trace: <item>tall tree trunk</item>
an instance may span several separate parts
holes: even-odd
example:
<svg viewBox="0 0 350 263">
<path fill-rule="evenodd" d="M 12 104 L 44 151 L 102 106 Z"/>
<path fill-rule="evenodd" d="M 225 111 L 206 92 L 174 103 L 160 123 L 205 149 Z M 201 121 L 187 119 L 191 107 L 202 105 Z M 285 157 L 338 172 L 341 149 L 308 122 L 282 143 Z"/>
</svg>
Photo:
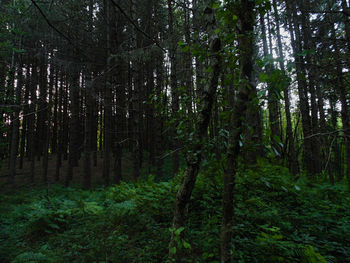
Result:
<svg viewBox="0 0 350 263">
<path fill-rule="evenodd" d="M 310 135 L 312 135 L 311 124 L 309 112 L 308 96 L 307 91 L 306 74 L 304 62 L 303 58 L 299 55 L 302 50 L 301 43 L 302 45 L 300 30 L 295 2 L 291 3 L 292 2 L 286 0 L 285 2 L 287 7 L 287 15 L 291 40 L 296 67 L 298 88 L 298 92 L 302 124 L 303 135 L 304 139 L 303 146 L 303 163 L 306 168 L 306 171 L 310 174 L 314 174 L 314 164 L 312 154 L 312 143 L 310 139 Z"/>
<path fill-rule="evenodd" d="M 93 102 L 93 86 L 91 80 L 91 73 L 87 72 L 86 72 L 85 76 L 86 80 L 85 89 L 85 127 L 84 132 L 85 130 L 84 139 L 84 167 L 83 188 L 86 189 L 90 189 L 91 185 L 91 160 L 92 138 L 92 134 L 93 112 L 92 106 Z"/>
<path fill-rule="evenodd" d="M 347 103 L 345 86 L 344 85 L 339 87 L 339 91 L 341 106 L 341 113 L 343 129 L 343 133 L 345 138 L 345 154 L 346 154 L 345 158 L 346 168 L 346 176 L 348 180 L 349 187 L 350 189 L 350 133 L 349 112 L 349 107 Z"/>
<path fill-rule="evenodd" d="M 73 168 L 78 166 L 80 140 L 79 119 L 79 90 L 80 86 L 79 81 L 80 72 L 77 68 L 73 68 L 69 76 L 70 105 L 70 109 L 71 115 L 69 129 L 69 157 L 66 177 L 65 181 L 65 185 L 68 186 L 70 182 L 73 178 Z"/>
<path fill-rule="evenodd" d="M 188 204 L 194 187 L 199 170 L 201 161 L 201 152 L 207 136 L 207 131 L 211 115 L 212 108 L 218 84 L 218 80 L 221 69 L 221 58 L 219 52 L 221 49 L 221 41 L 215 32 L 216 26 L 216 21 L 214 11 L 210 8 L 206 6 L 205 12 L 207 23 L 207 32 L 210 40 L 209 62 L 209 66 L 212 70 L 208 72 L 208 79 L 204 88 L 201 93 L 202 95 L 200 107 L 198 114 L 198 119 L 192 140 L 189 144 L 186 158 L 187 164 L 186 170 L 178 191 L 176 195 L 173 223 L 173 229 L 169 249 L 169 257 L 171 261 L 181 262 L 184 254 L 183 246 L 177 246 L 176 238 L 177 229 L 186 225 Z M 184 235 L 182 230 L 181 235 L 180 238 Z"/>
<path fill-rule="evenodd" d="M 343 17 L 345 29 L 345 33 L 347 44 L 348 54 L 347 61 L 349 68 L 350 66 L 350 57 L 349 59 L 350 53 L 350 15 L 349 17 L 350 9 L 350 2 L 348 5 L 346 1 L 347 0 L 342 0 L 342 7 Z"/>
<path fill-rule="evenodd" d="M 62 81 L 65 85 L 61 85 L 64 87 L 65 86 L 64 97 L 63 103 L 63 107 L 62 130 L 63 134 L 62 143 L 62 148 L 63 160 L 68 160 L 68 156 L 69 136 L 69 126 L 70 128 L 68 112 L 69 104 L 69 96 L 68 94 L 69 86 L 67 74 L 62 76 Z"/>
<path fill-rule="evenodd" d="M 162 111 L 160 110 L 161 106 L 157 107 L 157 111 L 155 119 L 155 144 L 156 163 L 157 171 L 156 173 L 158 178 L 161 178 L 163 174 L 162 172 L 163 166 L 163 158 L 161 155 L 163 152 L 163 140 L 164 142 L 163 133 L 163 129 L 164 117 Z M 162 105 L 162 99 L 163 79 L 164 81 L 163 74 L 163 64 L 158 61 L 157 60 L 156 73 L 157 78 L 156 81 L 156 105 Z"/>
<path fill-rule="evenodd" d="M 36 63 L 34 63 L 32 68 L 31 81 L 31 86 L 30 99 L 31 103 L 29 107 L 29 110 L 30 114 L 28 120 L 28 132 L 29 130 L 28 138 L 30 149 L 30 178 L 31 182 L 34 182 L 35 172 L 35 161 L 36 149 L 35 144 L 36 146 L 35 139 L 35 118 L 37 99 L 36 95 L 37 89 L 37 67 Z"/>
<path fill-rule="evenodd" d="M 289 87 L 287 84 L 283 89 L 284 100 L 285 104 L 286 124 L 286 133 L 287 141 L 289 145 L 288 160 L 288 165 L 290 170 L 294 176 L 299 173 L 299 165 L 295 149 L 291 117 Z M 284 58 L 284 54 L 282 45 L 280 29 L 280 18 L 278 13 L 276 0 L 274 0 L 273 3 L 274 13 L 276 24 L 277 41 L 280 60 L 279 62 L 281 70 L 285 74 Z"/>
<path fill-rule="evenodd" d="M 99 105 L 96 98 L 98 93 L 98 92 L 96 89 L 93 94 L 93 98 L 91 107 L 92 107 L 93 120 L 92 125 L 92 139 L 91 139 L 93 155 L 92 157 L 93 159 L 93 166 L 96 167 L 97 167 L 97 162 L 98 142 L 98 133 L 99 117 L 98 113 Z M 92 78 L 95 78 L 96 74 L 95 72 L 92 76 Z"/>
<path fill-rule="evenodd" d="M 347 103 L 347 94 L 345 86 L 344 85 L 339 87 L 340 97 L 341 107 L 342 105 L 341 112 L 343 128 L 343 132 L 345 136 L 345 140 L 346 164 L 346 176 L 348 180 L 349 186 L 350 189 L 350 126 L 349 111 L 349 107 Z M 345 13 L 346 11 L 348 13 L 350 9 L 349 5 L 346 2 L 346 0 L 342 0 L 342 8 L 344 13 L 343 15 L 345 27 L 346 35 L 348 50 L 348 54 L 350 54 L 350 20 L 349 16 L 346 16 Z M 347 59 L 348 67 L 350 67 L 350 59 L 348 55 Z"/>
<path fill-rule="evenodd" d="M 59 89 L 58 80 L 58 71 L 55 76 L 54 91 L 54 104 L 53 113 L 52 126 L 53 124 L 52 133 L 51 146 L 51 150 L 53 154 L 57 153 L 58 129 L 58 113 L 59 109 L 61 112 L 61 108 L 57 108 L 59 107 L 59 92 L 58 87 Z"/>
<path fill-rule="evenodd" d="M 240 148 L 239 140 L 242 133 L 243 122 L 242 115 L 247 109 L 253 98 L 254 92 L 253 67 L 253 55 L 254 45 L 253 32 L 255 20 L 254 9 L 255 5 L 253 1 L 246 0 L 242 0 L 238 5 L 236 10 L 241 30 L 240 34 L 238 36 L 238 44 L 240 71 L 240 81 L 241 85 L 238 88 L 238 92 L 235 101 L 233 111 L 231 115 L 230 126 L 230 133 L 227 154 L 227 160 L 225 168 L 224 181 L 223 206 L 223 214 L 220 245 L 221 249 L 221 263 L 227 263 L 232 262 L 232 242 L 234 206 L 233 208 L 235 179 L 237 168 L 237 161 Z M 231 97 L 235 91 L 231 91 Z"/>
<path fill-rule="evenodd" d="M 113 184 L 119 184 L 122 179 L 122 168 L 123 146 L 123 142 L 126 138 L 126 93 L 127 79 L 125 76 L 127 69 L 125 60 L 121 60 L 117 62 L 120 63 L 119 69 L 117 73 L 116 87 L 115 92 L 115 127 L 116 125 L 114 142 L 113 146 L 114 150 L 114 169 Z M 117 35 L 118 43 L 122 41 L 122 34 L 123 26 L 119 26 L 121 27 L 117 27 Z"/>
<path fill-rule="evenodd" d="M 320 154 L 320 141 L 318 140 L 318 136 L 315 135 L 319 133 L 318 108 L 316 100 L 316 86 L 315 88 L 317 74 L 315 66 L 316 63 L 314 59 L 310 54 L 310 52 L 307 52 L 305 59 L 307 71 L 308 85 L 308 89 L 310 93 L 311 111 L 311 129 L 312 137 L 307 138 L 310 140 L 312 151 L 312 157 L 313 173 L 317 174 L 321 174 L 322 168 Z M 315 51 L 315 47 L 312 38 L 309 12 L 310 6 L 309 0 L 299 0 L 300 8 L 302 13 L 301 18 L 303 37 L 304 50 L 311 51 Z"/>
<path fill-rule="evenodd" d="M 18 150 L 19 138 L 19 134 L 20 122 L 19 118 L 20 110 L 21 98 L 21 94 L 23 82 L 23 70 L 22 68 L 23 66 L 21 62 L 18 66 L 17 77 L 17 82 L 15 90 L 16 95 L 15 100 L 15 105 L 18 107 L 15 107 L 12 122 L 12 131 L 10 159 L 10 181 L 13 183 L 16 172 L 16 166 Z M 14 64 L 11 69 L 14 70 Z"/>
<path fill-rule="evenodd" d="M 106 80 L 104 92 L 104 142 L 103 147 L 104 145 L 103 160 L 103 176 L 105 185 L 109 185 L 110 181 L 110 165 L 112 146 L 112 136 L 113 132 L 112 117 L 112 78 L 110 74 L 111 66 L 110 62 L 111 46 L 111 25 L 112 21 L 111 17 L 110 2 L 106 1 L 105 11 L 107 24 L 106 41 L 107 47 L 106 62 L 107 70 L 108 72 L 106 76 Z"/>
<path fill-rule="evenodd" d="M 6 154 L 5 152 L 6 152 L 4 148 L 5 142 L 4 129 L 2 126 L 5 122 L 5 116 L 4 118 L 5 109 L 2 107 L 0 107 L 0 124 L 1 122 L 0 131 L 0 159 L 4 159 Z M 7 73 L 6 67 L 4 64 L 0 64 L 0 105 L 5 105 L 5 85 Z"/>
<path fill-rule="evenodd" d="M 189 123 L 191 130 L 193 126 L 194 117 L 193 110 L 193 91 L 194 93 L 193 86 L 193 69 L 192 64 L 193 58 L 191 52 L 187 51 L 184 55 L 185 77 L 184 84 L 186 88 L 187 96 L 186 106 L 187 108 L 187 115 L 189 119 Z M 189 0 L 183 0 L 184 8 L 184 32 L 185 40 L 187 45 L 190 46 L 192 45 L 191 38 L 191 25 L 190 21 L 191 17 L 190 13 L 189 8 L 190 5 Z"/>
<path fill-rule="evenodd" d="M 65 113 L 64 104 L 64 96 L 66 96 L 63 85 L 63 77 L 61 73 L 61 75 L 60 82 L 58 108 L 58 117 L 57 115 L 58 120 L 57 121 L 59 125 L 57 127 L 59 128 L 58 133 L 58 143 L 56 159 L 55 180 L 56 182 L 59 181 L 60 175 L 60 170 L 62 162 L 62 156 L 64 149 L 63 144 L 64 146 L 64 118 L 63 114 Z"/>
<path fill-rule="evenodd" d="M 130 121 L 129 125 L 132 136 L 131 144 L 133 160 L 133 170 L 132 175 L 134 180 L 138 179 L 140 175 L 141 159 L 142 152 L 141 147 L 142 141 L 140 140 L 142 136 L 140 135 L 141 130 L 142 120 L 140 103 L 141 95 L 141 91 L 143 83 L 143 75 L 142 60 L 140 56 L 138 56 L 132 60 L 132 65 L 129 69 L 129 78 L 130 100 L 131 104 L 130 115 Z M 132 32 L 134 39 L 132 46 L 133 48 L 138 49 L 142 48 L 141 41 L 141 37 L 137 30 L 133 28 Z M 131 0 L 131 15 L 134 20 L 137 20 L 136 8 L 136 4 L 134 0 Z M 135 77 L 131 72 L 136 72 Z"/>
<path fill-rule="evenodd" d="M 37 160 L 40 161 L 42 154 L 43 156 L 45 141 L 46 141 L 45 134 L 46 136 L 45 124 L 47 120 L 47 69 L 46 52 L 44 52 L 40 61 L 39 72 L 39 95 L 38 104 L 37 123 L 37 127 L 35 140 L 36 142 Z"/>
<path fill-rule="evenodd" d="M 169 53 L 171 68 L 170 77 L 170 81 L 172 101 L 171 103 L 173 116 L 177 116 L 179 109 L 179 98 L 177 82 L 177 59 L 176 55 L 177 51 L 177 39 L 175 34 L 174 25 L 174 15 L 173 4 L 171 0 L 167 0 L 168 10 L 169 37 Z M 172 139 L 173 147 L 173 174 L 177 174 L 179 167 L 179 156 L 177 148 L 179 147 L 179 143 L 177 137 L 177 122 L 175 119 L 175 125 L 172 127 L 175 127 L 172 132 L 173 134 L 173 141 Z"/>
<path fill-rule="evenodd" d="M 269 64 L 266 66 L 266 70 L 269 77 L 268 84 L 268 101 L 269 123 L 271 132 L 270 137 L 271 142 L 271 146 L 276 153 L 280 156 L 282 151 L 279 142 L 282 141 L 280 129 L 280 126 L 278 114 L 279 111 L 278 106 L 279 97 L 275 94 L 278 93 L 278 87 L 276 87 L 275 82 L 271 80 L 271 76 L 274 70 L 274 64 Z M 260 22 L 262 29 L 263 51 L 265 58 L 272 57 L 272 53 L 269 52 L 267 41 L 267 33 L 265 25 L 264 16 L 260 13 Z M 268 31 L 270 42 L 270 52 L 272 48 L 272 43 L 270 31 L 270 27 Z"/>
<path fill-rule="evenodd" d="M 48 168 L 49 154 L 50 140 L 51 120 L 52 110 L 51 112 L 52 104 L 53 91 L 54 81 L 54 77 L 55 71 L 51 66 L 50 69 L 50 73 L 48 89 L 49 93 L 49 101 L 46 107 L 46 112 L 47 121 L 45 124 L 45 134 L 44 138 L 45 138 L 43 150 L 44 150 L 43 157 L 43 167 L 42 178 L 44 182 L 48 182 Z"/>
<path fill-rule="evenodd" d="M 335 140 L 333 144 L 332 150 L 334 153 L 334 159 L 332 168 L 333 174 L 335 174 L 337 181 L 341 181 L 342 180 L 344 176 L 342 164 L 341 149 L 341 144 L 339 138 L 338 139 L 337 137 L 332 139 Z M 330 97 L 330 103 L 331 119 L 332 127 L 334 130 L 338 130 L 338 115 L 339 115 L 336 108 L 337 99 L 337 95 L 333 94 Z"/>
<path fill-rule="evenodd" d="M 28 65 L 26 69 L 25 88 L 24 100 L 23 119 L 21 136 L 20 155 L 20 159 L 19 168 L 23 170 L 23 166 L 24 158 L 26 155 L 28 158 L 29 151 L 28 153 L 29 147 L 27 146 L 31 143 L 28 140 L 28 124 L 29 104 L 30 83 L 30 66 Z"/>
</svg>

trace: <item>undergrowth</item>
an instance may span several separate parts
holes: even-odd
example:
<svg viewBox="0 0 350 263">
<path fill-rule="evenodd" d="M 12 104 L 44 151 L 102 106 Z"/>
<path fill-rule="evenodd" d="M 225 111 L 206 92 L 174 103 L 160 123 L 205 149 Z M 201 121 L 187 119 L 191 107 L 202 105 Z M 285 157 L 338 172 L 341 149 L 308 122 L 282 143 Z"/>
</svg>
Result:
<svg viewBox="0 0 350 263">
<path fill-rule="evenodd" d="M 134 184 L 126 183 L 116 186 L 85 191 L 75 188 L 66 188 L 56 185 L 50 187 L 48 199 L 44 188 L 20 189 L 14 192 L 7 192 L 0 194 L 0 262 L 100 262 L 166 262 L 167 258 L 174 199 L 181 176 L 167 182 L 155 183 L 151 175 L 147 180 Z M 339 183 L 334 186 L 321 182 L 311 184 L 304 178 L 298 181 L 291 177 L 285 168 L 261 162 L 257 168 L 243 171 L 237 176 L 233 251 L 235 262 L 350 262 L 350 196 L 346 189 L 345 184 Z M 211 165 L 200 174 L 194 191 L 189 209 L 188 227 L 185 232 L 188 255 L 183 262 L 218 262 L 221 217 L 222 169 Z"/>
</svg>

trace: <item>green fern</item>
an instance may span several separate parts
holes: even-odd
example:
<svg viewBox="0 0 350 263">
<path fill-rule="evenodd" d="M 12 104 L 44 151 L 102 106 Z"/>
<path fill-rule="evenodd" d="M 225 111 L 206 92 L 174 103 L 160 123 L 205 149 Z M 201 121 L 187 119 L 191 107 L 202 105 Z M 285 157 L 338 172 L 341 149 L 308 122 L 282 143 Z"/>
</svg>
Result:
<svg viewBox="0 0 350 263">
<path fill-rule="evenodd" d="M 320 254 L 316 252 L 312 246 L 308 246 L 304 249 L 301 262 L 304 263 L 327 263 L 326 259 Z"/>
<path fill-rule="evenodd" d="M 46 263 L 53 262 L 47 256 L 41 253 L 27 252 L 25 252 L 20 254 L 11 262 L 14 263 Z"/>
</svg>

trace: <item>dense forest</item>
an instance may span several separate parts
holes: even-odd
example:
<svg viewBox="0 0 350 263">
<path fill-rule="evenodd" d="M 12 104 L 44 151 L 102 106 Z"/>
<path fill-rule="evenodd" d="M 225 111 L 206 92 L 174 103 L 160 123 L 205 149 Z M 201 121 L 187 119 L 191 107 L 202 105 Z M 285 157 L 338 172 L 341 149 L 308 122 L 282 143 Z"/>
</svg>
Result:
<svg viewBox="0 0 350 263">
<path fill-rule="evenodd" d="M 0 262 L 223 262 L 350 262 L 350 0 L 112 0 L 0 0 Z"/>
</svg>

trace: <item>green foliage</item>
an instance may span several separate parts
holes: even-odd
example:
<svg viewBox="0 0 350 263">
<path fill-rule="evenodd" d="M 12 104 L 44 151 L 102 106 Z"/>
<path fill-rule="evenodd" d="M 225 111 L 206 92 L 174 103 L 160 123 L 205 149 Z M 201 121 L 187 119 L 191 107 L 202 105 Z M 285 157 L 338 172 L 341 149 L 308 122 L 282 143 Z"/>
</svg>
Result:
<svg viewBox="0 0 350 263">
<path fill-rule="evenodd" d="M 309 246 L 305 247 L 303 252 L 302 259 L 301 263 L 327 263 L 326 259 L 321 255 L 319 253 L 315 252 L 314 248 L 312 246 Z"/>
<path fill-rule="evenodd" d="M 183 246 L 188 254 L 183 262 L 219 262 L 219 248 L 221 217 L 223 171 L 221 164 L 211 159 L 204 163 L 203 172 L 199 175 L 189 208 L 188 226 L 184 229 L 170 229 L 173 211 L 174 198 L 181 175 L 168 182 L 155 183 L 152 176 L 136 184 L 123 183 L 109 188 L 90 191 L 54 186 L 50 189 L 51 195 L 49 201 L 45 196 L 45 189 L 25 190 L 21 189 L 13 193 L 1 193 L 0 198 L 0 225 L 0 262 L 166 262 L 170 235 L 169 229 L 175 232 L 179 246 Z M 247 170 L 240 169 L 236 182 L 234 239 L 233 246 L 235 262 L 348 262 L 350 253 L 349 223 L 350 217 L 350 197 L 345 185 L 340 184 L 333 186 L 319 182 L 310 183 L 304 178 L 295 181 L 284 167 L 274 166 L 261 159 L 256 168 Z"/>
<path fill-rule="evenodd" d="M 11 262 L 14 263 L 44 263 L 53 262 L 48 257 L 41 253 L 27 252 L 20 254 Z"/>
</svg>

